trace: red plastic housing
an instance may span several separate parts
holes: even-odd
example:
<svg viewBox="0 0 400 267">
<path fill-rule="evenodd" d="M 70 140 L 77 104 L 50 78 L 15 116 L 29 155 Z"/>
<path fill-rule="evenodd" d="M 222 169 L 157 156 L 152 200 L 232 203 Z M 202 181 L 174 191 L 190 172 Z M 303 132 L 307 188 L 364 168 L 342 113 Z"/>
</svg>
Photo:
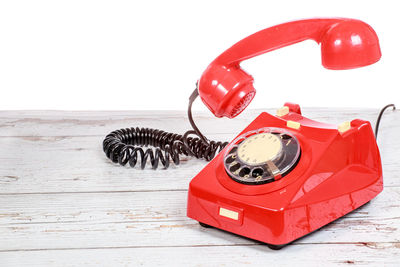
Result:
<svg viewBox="0 0 400 267">
<path fill-rule="evenodd" d="M 274 245 L 285 245 L 329 223 L 363 205 L 379 194 L 383 188 L 381 160 L 370 122 L 358 119 L 351 121 L 351 128 L 344 132 L 339 132 L 337 126 L 313 121 L 302 116 L 298 105 L 288 103 L 290 112 L 281 118 L 267 113 L 261 113 L 241 134 L 253 130 L 265 127 L 271 127 L 282 128 L 294 134 L 299 141 L 301 148 L 301 157 L 296 167 L 287 175 L 278 181 L 261 185 L 247 185 L 236 182 L 229 177 L 225 171 L 223 164 L 223 152 L 219 153 L 190 183 L 188 197 L 187 215 L 191 218 L 205 224 L 240 235 Z M 299 130 L 287 127 L 287 120 L 301 123 Z"/>
</svg>

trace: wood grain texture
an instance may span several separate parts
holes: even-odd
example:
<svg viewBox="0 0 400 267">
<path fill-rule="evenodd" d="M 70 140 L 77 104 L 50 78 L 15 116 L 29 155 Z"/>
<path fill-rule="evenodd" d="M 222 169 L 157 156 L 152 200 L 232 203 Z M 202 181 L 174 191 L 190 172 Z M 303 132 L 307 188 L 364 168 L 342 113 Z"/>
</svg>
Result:
<svg viewBox="0 0 400 267">
<path fill-rule="evenodd" d="M 76 195 L 72 193 L 62 194 L 2 196 L 0 203 L 6 204 L 5 199 L 13 204 L 13 208 L 4 208 L 4 213 L 0 215 L 0 229 L 3 241 L 0 245 L 0 251 L 11 250 L 18 250 L 21 243 L 25 244 L 23 249 L 59 249 L 96 248 L 103 247 L 107 248 L 136 246 L 140 247 L 155 246 L 168 246 L 172 244 L 176 246 L 232 245 L 253 244 L 257 242 L 214 229 L 203 229 L 196 221 L 186 218 L 186 192 L 131 192 L 127 193 L 113 193 L 105 195 L 104 193 L 87 193 Z M 400 199 L 400 188 L 389 188 L 370 203 L 345 217 L 296 242 L 301 244 L 324 243 L 356 243 L 360 241 L 369 243 L 390 242 L 394 243 L 400 242 L 400 211 L 397 205 L 392 205 L 392 199 Z"/>
<path fill-rule="evenodd" d="M 205 166 L 206 162 L 184 157 L 180 166 L 158 171 L 124 168 L 111 163 L 103 154 L 101 144 L 105 135 L 112 130 L 134 126 L 158 128 L 183 134 L 189 127 L 185 112 L 165 111 L 66 112 L 62 111 L 0 111 L 0 266 L 99 266 L 140 265 L 147 266 L 164 265 L 177 266 L 272 265 L 290 266 L 330 265 L 371 265 L 400 266 L 400 165 L 398 161 L 400 154 L 400 112 L 387 111 L 382 120 L 378 141 L 383 162 L 385 190 L 368 204 L 280 251 L 273 251 L 257 242 L 214 229 L 205 229 L 186 217 L 186 194 L 190 179 Z M 250 110 L 233 120 L 219 120 L 206 113 L 195 114 L 196 120 L 209 138 L 220 140 L 230 140 L 261 112 L 257 110 Z M 331 109 L 303 109 L 306 116 L 316 120 L 338 124 L 343 121 L 357 118 L 368 119 L 374 125 L 379 110 Z"/>
<path fill-rule="evenodd" d="M 234 266 L 353 266 L 398 266 L 399 249 L 398 244 L 386 243 L 375 244 L 361 243 L 359 244 L 297 244 L 286 247 L 284 250 L 274 251 L 263 245 L 259 245 L 205 246 L 171 247 L 140 247 L 105 249 L 54 250 L 6 252 L 0 253 L 1 263 L 5 266 L 131 266 L 143 266 L 147 267 L 160 266 Z"/>
</svg>

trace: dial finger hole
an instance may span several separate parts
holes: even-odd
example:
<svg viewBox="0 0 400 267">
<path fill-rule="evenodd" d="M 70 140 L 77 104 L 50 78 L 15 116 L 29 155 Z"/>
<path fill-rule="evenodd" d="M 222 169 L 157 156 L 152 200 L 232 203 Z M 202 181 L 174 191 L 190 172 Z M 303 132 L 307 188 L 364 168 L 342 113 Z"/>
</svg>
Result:
<svg viewBox="0 0 400 267">
<path fill-rule="evenodd" d="M 250 168 L 246 167 L 245 167 L 241 169 L 239 173 L 239 176 L 244 177 L 250 173 Z"/>
<path fill-rule="evenodd" d="M 229 169 L 231 172 L 235 172 L 240 168 L 240 164 L 238 163 L 233 164 L 232 167 L 231 165 Z"/>
<path fill-rule="evenodd" d="M 252 177 L 256 178 L 263 175 L 264 171 L 262 168 L 255 168 L 252 172 L 252 174 L 251 172 Z"/>
<path fill-rule="evenodd" d="M 228 157 L 227 157 L 225 161 L 228 165 L 229 164 L 233 162 L 235 160 L 236 156 L 232 155 Z"/>
<path fill-rule="evenodd" d="M 236 152 L 238 147 L 236 146 L 235 146 L 230 150 L 229 154 L 232 154 Z"/>
</svg>

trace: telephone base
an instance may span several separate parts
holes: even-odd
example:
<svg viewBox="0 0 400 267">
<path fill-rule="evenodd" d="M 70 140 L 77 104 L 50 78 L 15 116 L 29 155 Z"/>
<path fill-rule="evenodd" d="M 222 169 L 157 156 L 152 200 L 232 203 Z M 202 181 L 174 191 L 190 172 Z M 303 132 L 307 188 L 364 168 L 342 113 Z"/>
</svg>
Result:
<svg viewBox="0 0 400 267">
<path fill-rule="evenodd" d="M 335 126 L 312 121 L 302 116 L 299 109 L 291 109 L 289 113 L 280 118 L 263 112 L 239 135 L 265 127 L 272 127 L 289 131 L 297 138 L 301 147 L 301 156 L 296 166 L 285 176 L 275 181 L 264 184 L 244 184 L 236 181 L 225 171 L 224 158 L 229 145 L 222 151 L 189 183 L 187 216 L 205 225 L 210 226 L 265 243 L 273 249 L 278 249 L 328 224 L 362 206 L 378 195 L 383 189 L 382 169 L 379 152 L 372 129 L 368 121 L 354 120 L 343 130 Z M 299 123 L 299 128 L 294 129 L 287 125 L 287 119 Z"/>
</svg>

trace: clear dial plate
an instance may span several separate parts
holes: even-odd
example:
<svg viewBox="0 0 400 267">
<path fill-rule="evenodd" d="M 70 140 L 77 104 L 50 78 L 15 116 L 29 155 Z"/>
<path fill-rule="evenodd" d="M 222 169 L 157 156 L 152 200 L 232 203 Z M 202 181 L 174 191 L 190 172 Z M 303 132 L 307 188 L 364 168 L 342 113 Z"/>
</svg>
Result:
<svg viewBox="0 0 400 267">
<path fill-rule="evenodd" d="M 246 184 L 262 184 L 272 182 L 280 179 L 289 173 L 296 165 L 300 157 L 300 146 L 296 137 L 291 133 L 284 129 L 276 128 L 270 128 L 266 127 L 253 131 L 248 132 L 240 136 L 233 141 L 226 151 L 224 157 L 224 162 L 225 170 L 232 179 L 238 182 Z"/>
</svg>

